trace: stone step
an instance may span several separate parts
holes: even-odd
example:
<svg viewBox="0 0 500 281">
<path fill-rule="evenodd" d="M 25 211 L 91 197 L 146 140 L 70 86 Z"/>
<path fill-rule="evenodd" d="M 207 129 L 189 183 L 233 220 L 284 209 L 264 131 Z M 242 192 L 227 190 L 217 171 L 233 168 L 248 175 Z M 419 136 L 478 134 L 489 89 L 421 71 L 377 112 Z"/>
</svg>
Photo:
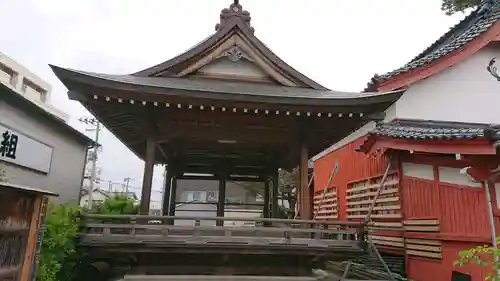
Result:
<svg viewBox="0 0 500 281">
<path fill-rule="evenodd" d="M 313 277 L 275 276 L 229 276 L 207 275 L 126 275 L 121 281 L 317 281 L 317 278 Z"/>
</svg>

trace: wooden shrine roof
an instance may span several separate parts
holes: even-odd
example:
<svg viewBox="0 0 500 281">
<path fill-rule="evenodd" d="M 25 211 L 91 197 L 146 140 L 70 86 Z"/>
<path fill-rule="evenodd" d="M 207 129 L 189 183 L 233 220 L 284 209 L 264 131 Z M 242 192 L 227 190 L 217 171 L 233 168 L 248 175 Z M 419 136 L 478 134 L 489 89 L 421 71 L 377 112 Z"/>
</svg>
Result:
<svg viewBox="0 0 500 281">
<path fill-rule="evenodd" d="M 379 116 L 402 95 L 403 90 L 384 93 L 349 93 L 330 90 L 297 71 L 280 59 L 254 35 L 254 30 L 250 23 L 250 15 L 236 0 L 229 8 L 223 9 L 214 34 L 177 57 L 147 69 L 127 75 L 104 74 L 51 66 L 56 75 L 67 88 L 69 98 L 80 102 L 121 141 L 141 159 L 145 159 L 145 145 L 146 135 L 152 135 L 151 130 L 155 131 L 157 147 L 156 163 L 166 163 L 175 158 L 187 165 L 185 171 L 195 173 L 205 172 L 217 166 L 221 159 L 232 158 L 231 163 L 235 173 L 258 175 L 275 159 L 281 159 L 284 165 L 296 165 L 297 151 L 293 146 L 301 134 L 306 135 L 309 152 L 313 155 L 370 120 L 374 116 Z M 234 142 L 230 146 L 227 141 Z"/>
<path fill-rule="evenodd" d="M 116 75 L 87 72 L 51 66 L 56 75 L 70 91 L 82 89 L 77 84 L 103 88 L 108 88 L 121 91 L 134 92 L 138 95 L 142 95 L 141 99 L 151 98 L 151 101 L 164 101 L 170 96 L 179 96 L 191 98 L 205 98 L 219 100 L 228 100 L 232 101 L 285 104 L 304 106 L 310 105 L 317 106 L 358 106 L 394 102 L 400 97 L 403 91 L 395 91 L 384 93 L 354 93 L 293 87 L 287 87 L 278 85 L 260 84 L 245 82 L 227 81 L 193 78 L 151 77 L 144 77 L 132 75 Z M 114 98 L 120 98 L 119 93 Z M 95 95 L 101 95 L 97 91 Z"/>
</svg>

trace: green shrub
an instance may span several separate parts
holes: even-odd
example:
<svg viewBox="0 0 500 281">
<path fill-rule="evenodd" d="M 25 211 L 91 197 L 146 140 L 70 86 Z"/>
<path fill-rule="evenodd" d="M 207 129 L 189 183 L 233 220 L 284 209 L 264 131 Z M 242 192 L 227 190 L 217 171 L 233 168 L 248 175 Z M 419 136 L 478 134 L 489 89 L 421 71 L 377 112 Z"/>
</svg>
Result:
<svg viewBox="0 0 500 281">
<path fill-rule="evenodd" d="M 41 281 L 58 281 L 71 280 L 71 276 L 72 270 L 79 261 L 79 256 L 76 250 L 75 240 L 78 234 L 80 208 L 76 206 L 72 206 L 68 204 L 60 204 L 52 201 L 48 204 L 45 218 L 44 231 L 40 253 L 40 257 L 36 274 L 36 280 Z"/>
<path fill-rule="evenodd" d="M 459 259 L 453 263 L 456 266 L 463 266 L 469 264 L 473 264 L 478 265 L 483 267 L 489 271 L 486 276 L 485 280 L 500 281 L 500 275 L 495 274 L 500 271 L 500 264 L 499 260 L 500 256 L 500 249 L 485 245 L 483 246 L 479 246 L 461 251 L 459 254 Z M 497 237 L 497 244 L 500 243 L 500 237 Z"/>
<path fill-rule="evenodd" d="M 111 214 L 137 214 L 138 208 L 134 203 L 134 201 L 124 196 L 118 196 L 105 200 L 102 204 L 94 206 L 91 211 L 67 204 L 58 204 L 55 202 L 49 202 L 45 216 L 44 231 L 38 264 L 36 272 L 36 281 L 68 281 L 77 279 L 79 274 L 77 268 L 83 268 L 84 260 L 81 252 L 77 251 L 76 245 L 76 241 L 79 231 L 79 214 L 84 213 Z"/>
<path fill-rule="evenodd" d="M 99 214 L 127 214 L 129 215 L 138 214 L 138 207 L 135 202 L 124 195 L 118 195 L 104 201 L 102 204 L 94 205 L 90 213 Z"/>
</svg>

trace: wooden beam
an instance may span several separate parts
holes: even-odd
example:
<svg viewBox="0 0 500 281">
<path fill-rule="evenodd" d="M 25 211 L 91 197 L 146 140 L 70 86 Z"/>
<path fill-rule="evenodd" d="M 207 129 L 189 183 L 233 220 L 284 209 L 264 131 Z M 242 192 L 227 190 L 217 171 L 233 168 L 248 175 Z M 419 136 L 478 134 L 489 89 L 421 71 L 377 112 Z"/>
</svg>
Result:
<svg viewBox="0 0 500 281">
<path fill-rule="evenodd" d="M 160 133 L 158 137 L 160 142 L 165 142 L 172 139 L 184 139 L 206 141 L 211 141 L 217 143 L 222 143 L 228 145 L 240 143 L 262 143 L 267 144 L 274 143 L 287 144 L 292 136 L 290 132 L 284 131 L 276 132 L 275 130 L 265 129 L 254 129 L 242 126 L 238 128 L 221 128 L 199 127 L 190 126 L 170 125 L 171 126 L 159 128 L 165 133 Z"/>
<path fill-rule="evenodd" d="M 227 171 L 229 175 L 248 176 L 254 176 L 266 174 L 269 174 L 269 169 L 262 167 L 229 167 Z M 220 170 L 217 166 L 213 165 L 201 166 L 189 165 L 185 165 L 178 168 L 184 173 L 203 174 L 216 174 L 220 172 Z"/>
<path fill-rule="evenodd" d="M 272 208 L 271 213 L 273 218 L 279 218 L 279 215 L 278 210 L 279 212 L 278 203 L 278 194 L 279 186 L 278 171 L 276 168 L 271 175 L 272 186 L 272 190 L 271 194 L 272 194 L 271 200 L 271 204 Z"/>
<path fill-rule="evenodd" d="M 199 175 L 201 176 L 195 175 L 182 175 L 177 178 L 180 180 L 218 180 L 217 176 L 211 175 Z M 260 177 L 255 177 L 235 176 L 230 176 L 226 179 L 229 181 L 242 182 L 261 182 L 264 180 Z"/>
<path fill-rule="evenodd" d="M 144 167 L 143 179 L 142 188 L 140 208 L 140 214 L 145 215 L 149 215 L 150 201 L 152 188 L 153 174 L 155 159 L 155 155 L 156 151 L 155 150 L 156 146 L 155 141 L 152 135 L 149 135 L 146 140 L 146 157 Z"/>
<path fill-rule="evenodd" d="M 165 170 L 166 174 L 165 180 L 163 197 L 162 206 L 162 215 L 164 215 L 164 216 L 169 214 L 170 206 L 170 198 L 172 183 L 172 169 L 169 169 L 169 166 L 166 166 Z"/>
<path fill-rule="evenodd" d="M 177 184 L 178 184 L 177 180 L 177 176 L 174 174 L 172 178 L 171 189 L 170 199 L 169 208 L 169 216 L 175 216 L 176 201 L 177 193 Z"/>
<path fill-rule="evenodd" d="M 31 216 L 28 236 L 25 251 L 24 258 L 21 269 L 19 281 L 26 281 L 30 280 L 30 274 L 33 266 L 35 252 L 36 251 L 37 235 L 40 231 L 39 227 L 40 219 L 42 215 L 43 195 L 36 195 L 33 205 L 33 210 Z"/>
<path fill-rule="evenodd" d="M 264 218 L 270 218 L 270 191 L 269 182 L 269 178 L 266 178 L 264 182 L 265 186 L 264 187 L 264 205 L 263 214 Z"/>
<path fill-rule="evenodd" d="M 224 217 L 225 213 L 225 209 L 226 189 L 226 171 L 223 171 L 221 175 L 219 177 L 218 200 L 217 209 L 217 217 Z M 224 222 L 219 220 L 215 222 L 217 226 L 223 226 Z"/>
<path fill-rule="evenodd" d="M 308 184 L 308 164 L 309 158 L 307 145 L 305 141 L 301 141 L 300 148 L 300 153 L 299 174 L 299 178 L 300 190 L 299 188 L 300 196 L 300 218 L 304 220 L 310 220 L 312 217 L 311 197 L 311 193 Z"/>
</svg>

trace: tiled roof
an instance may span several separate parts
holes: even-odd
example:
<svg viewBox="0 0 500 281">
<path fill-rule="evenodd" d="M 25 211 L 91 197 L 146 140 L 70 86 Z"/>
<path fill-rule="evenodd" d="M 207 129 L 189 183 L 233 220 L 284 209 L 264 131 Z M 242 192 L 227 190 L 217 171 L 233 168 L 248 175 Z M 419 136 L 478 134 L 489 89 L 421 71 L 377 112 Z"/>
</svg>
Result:
<svg viewBox="0 0 500 281">
<path fill-rule="evenodd" d="M 383 136 L 400 139 L 425 140 L 458 140 L 482 139 L 500 140 L 500 127 L 496 126 L 480 124 L 460 123 L 414 120 L 399 120 L 394 122 L 377 124 L 376 128 L 368 135 Z"/>
<path fill-rule="evenodd" d="M 485 0 L 478 8 L 463 20 L 452 28 L 445 34 L 415 58 L 411 61 L 402 67 L 382 75 L 375 76 L 375 79 L 381 81 L 386 80 L 394 76 L 425 65 L 461 47 L 483 33 L 497 21 L 500 17 L 500 1 L 496 0 Z"/>
</svg>

